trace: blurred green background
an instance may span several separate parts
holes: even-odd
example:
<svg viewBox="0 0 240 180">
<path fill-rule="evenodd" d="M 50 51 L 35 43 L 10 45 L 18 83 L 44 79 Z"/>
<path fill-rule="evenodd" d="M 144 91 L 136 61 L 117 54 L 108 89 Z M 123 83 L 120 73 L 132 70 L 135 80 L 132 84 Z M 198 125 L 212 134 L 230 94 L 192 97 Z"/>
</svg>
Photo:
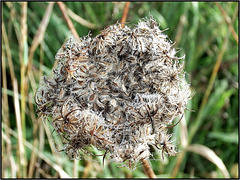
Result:
<svg viewBox="0 0 240 180">
<path fill-rule="evenodd" d="M 141 18 L 152 15 L 160 25 L 160 29 L 170 28 L 165 33 L 177 45 L 173 46 L 180 49 L 179 57 L 185 53 L 185 71 L 189 74 L 185 77 L 191 84 L 192 91 L 194 96 L 188 104 L 188 108 L 196 112 L 186 110 L 185 117 L 180 124 L 172 129 L 174 134 L 173 139 L 180 151 L 177 156 L 161 159 L 161 154 L 153 148 L 150 162 L 157 177 L 198 178 L 218 178 L 227 177 L 238 178 L 238 154 L 238 27 L 238 2 L 223 2 L 219 3 L 209 2 L 131 2 L 127 18 L 128 26 L 133 27 Z M 135 178 L 148 177 L 144 174 L 141 163 L 134 172 L 110 162 L 107 155 L 104 166 L 102 164 L 102 156 L 87 156 L 82 160 L 69 160 L 64 153 L 56 152 L 55 144 L 60 144 L 59 136 L 52 137 L 49 127 L 41 118 L 37 119 L 36 108 L 34 101 L 34 94 L 39 85 L 40 79 L 43 74 L 49 76 L 56 62 L 54 57 L 58 50 L 71 34 L 70 30 L 57 3 L 35 2 L 22 3 L 18 2 L 1 2 L 2 8 L 2 71 L 1 75 L 2 99 L 2 177 L 14 177 L 47 178 L 70 177 L 88 178 L 92 177 L 103 178 Z M 65 11 L 69 16 L 80 37 L 85 36 L 91 31 L 92 36 L 96 36 L 105 26 L 113 24 L 122 19 L 125 2 L 65 2 Z M 94 154 L 103 153 L 93 149 Z"/>
</svg>

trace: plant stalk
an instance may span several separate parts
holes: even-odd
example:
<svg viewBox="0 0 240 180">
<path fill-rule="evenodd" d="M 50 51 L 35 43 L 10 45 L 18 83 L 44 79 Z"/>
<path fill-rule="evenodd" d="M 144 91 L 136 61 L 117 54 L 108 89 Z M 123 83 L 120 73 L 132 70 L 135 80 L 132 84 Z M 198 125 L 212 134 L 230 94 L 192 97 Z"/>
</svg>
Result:
<svg viewBox="0 0 240 180">
<path fill-rule="evenodd" d="M 150 178 L 157 178 L 155 174 L 150 165 L 149 161 L 147 159 L 143 159 L 145 160 L 142 160 L 143 168 L 146 175 Z"/>
</svg>

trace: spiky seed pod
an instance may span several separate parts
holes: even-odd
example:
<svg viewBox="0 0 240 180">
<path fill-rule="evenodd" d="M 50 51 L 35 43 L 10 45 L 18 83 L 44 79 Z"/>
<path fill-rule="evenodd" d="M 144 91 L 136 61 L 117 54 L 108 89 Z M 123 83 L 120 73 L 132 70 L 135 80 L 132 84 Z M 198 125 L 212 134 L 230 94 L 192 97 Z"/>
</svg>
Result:
<svg viewBox="0 0 240 180">
<path fill-rule="evenodd" d="M 53 78 L 48 78 L 44 77 L 36 94 L 36 103 L 42 115 L 48 116 L 52 117 L 52 123 L 56 131 L 63 137 L 65 145 L 65 150 L 73 157 L 79 157 L 78 151 L 92 145 L 99 149 L 104 150 L 110 154 L 112 161 L 120 163 L 126 163 L 129 167 L 141 160 L 149 158 L 151 154 L 149 150 L 149 145 L 154 145 L 168 155 L 176 155 L 176 148 L 170 140 L 171 135 L 167 131 L 175 118 L 183 114 L 188 100 L 190 96 L 189 84 L 184 81 L 185 78 L 183 57 L 177 57 L 173 44 L 163 32 L 159 28 L 156 21 L 152 17 L 140 20 L 138 24 L 132 29 L 126 26 L 122 28 L 120 23 L 109 26 L 102 30 L 100 35 L 93 37 L 88 36 L 79 39 L 72 37 L 61 47 L 55 57 L 58 62 L 57 66 L 53 71 Z"/>
</svg>

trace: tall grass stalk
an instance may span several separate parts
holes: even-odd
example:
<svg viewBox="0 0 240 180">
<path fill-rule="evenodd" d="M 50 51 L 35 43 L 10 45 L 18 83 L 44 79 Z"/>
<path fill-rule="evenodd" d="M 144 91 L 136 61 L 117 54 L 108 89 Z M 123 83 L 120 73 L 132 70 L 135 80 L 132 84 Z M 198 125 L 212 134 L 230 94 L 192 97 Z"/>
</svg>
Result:
<svg viewBox="0 0 240 180">
<path fill-rule="evenodd" d="M 21 65 L 21 79 L 20 92 L 22 97 L 21 102 L 21 124 L 18 125 L 21 126 L 18 130 L 22 137 L 21 138 L 23 142 L 26 138 L 26 115 L 25 117 L 26 111 L 26 98 L 28 90 L 28 84 L 27 80 L 28 80 L 25 74 L 26 72 L 26 68 L 28 63 L 28 59 L 27 54 L 28 54 L 27 35 L 27 2 L 22 2 L 21 5 L 21 21 L 20 25 L 21 29 L 20 33 L 19 50 L 19 57 Z M 20 172 L 23 174 L 19 177 L 27 177 L 27 162 L 25 150 L 24 145 L 22 151 L 22 154 L 19 155 L 21 155 L 23 160 L 22 159 L 21 165 L 22 163 L 22 168 Z"/>
</svg>

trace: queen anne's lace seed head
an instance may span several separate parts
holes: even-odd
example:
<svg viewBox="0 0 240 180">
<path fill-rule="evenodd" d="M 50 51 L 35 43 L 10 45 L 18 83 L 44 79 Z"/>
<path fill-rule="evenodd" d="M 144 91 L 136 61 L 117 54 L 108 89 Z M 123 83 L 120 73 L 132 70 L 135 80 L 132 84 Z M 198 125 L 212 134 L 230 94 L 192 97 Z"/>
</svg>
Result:
<svg viewBox="0 0 240 180">
<path fill-rule="evenodd" d="M 170 139 L 171 135 L 167 133 L 169 126 L 177 116 L 181 117 L 183 113 L 190 95 L 190 90 L 189 85 L 185 81 L 185 74 L 183 70 L 184 65 L 183 58 L 176 57 L 176 52 L 172 44 L 162 32 L 154 19 L 142 19 L 132 30 L 126 26 L 123 29 L 119 23 L 106 27 L 100 34 L 93 38 L 89 36 L 79 39 L 72 37 L 61 47 L 55 57 L 58 62 L 57 66 L 53 71 L 53 78 L 48 78 L 44 77 L 38 90 L 35 99 L 40 113 L 46 117 L 52 117 L 51 122 L 56 131 L 63 137 L 65 146 L 63 150 L 73 158 L 78 158 L 80 155 L 79 151 L 85 152 L 84 149 L 92 145 L 101 150 L 104 150 L 109 153 L 112 161 L 120 163 L 125 163 L 130 166 L 141 160 L 147 159 L 151 155 L 149 146 L 154 145 L 168 155 L 176 155 L 176 148 Z"/>
</svg>

